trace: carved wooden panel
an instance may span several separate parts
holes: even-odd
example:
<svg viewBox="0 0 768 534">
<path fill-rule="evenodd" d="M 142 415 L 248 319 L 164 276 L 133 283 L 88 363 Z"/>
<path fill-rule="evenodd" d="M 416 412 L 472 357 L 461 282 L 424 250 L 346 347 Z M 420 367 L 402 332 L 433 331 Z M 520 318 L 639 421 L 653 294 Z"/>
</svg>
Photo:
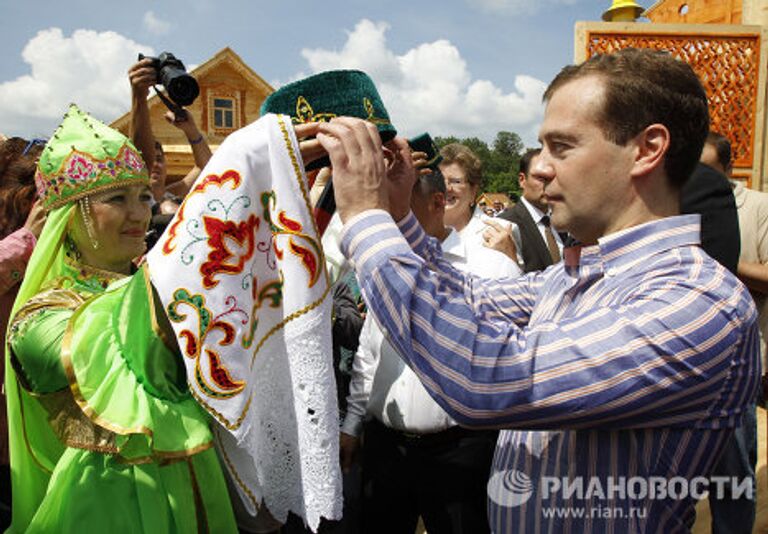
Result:
<svg viewBox="0 0 768 534">
<path fill-rule="evenodd" d="M 753 164 L 757 111 L 759 96 L 760 62 L 760 35 L 700 35 L 608 32 L 588 31 L 586 42 L 586 57 L 599 53 L 607 53 L 628 47 L 647 48 L 668 51 L 691 65 L 700 78 L 708 94 L 712 129 L 723 134 L 731 141 L 735 168 L 751 168 Z"/>
</svg>

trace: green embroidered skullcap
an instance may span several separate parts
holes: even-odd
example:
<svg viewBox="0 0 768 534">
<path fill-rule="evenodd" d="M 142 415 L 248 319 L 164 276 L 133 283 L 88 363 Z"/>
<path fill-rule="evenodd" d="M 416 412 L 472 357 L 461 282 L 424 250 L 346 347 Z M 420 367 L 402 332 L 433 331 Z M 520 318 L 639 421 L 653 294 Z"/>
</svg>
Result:
<svg viewBox="0 0 768 534">
<path fill-rule="evenodd" d="M 363 72 L 355 70 L 339 70 L 320 73 L 283 86 L 269 96 L 262 105 L 260 114 L 273 113 L 289 115 L 294 124 L 312 122 L 326 122 L 337 116 L 347 116 L 365 119 L 376 125 L 384 142 L 391 140 L 397 133 L 391 122 L 380 96 L 371 78 Z"/>
<path fill-rule="evenodd" d="M 45 209 L 50 210 L 99 191 L 129 185 L 149 183 L 149 176 L 139 152 L 127 137 L 79 109 L 75 104 L 71 104 L 61 124 L 47 143 L 40 157 L 35 178 L 38 194 Z"/>
<path fill-rule="evenodd" d="M 427 132 L 408 140 L 408 143 L 413 152 L 424 152 L 427 156 L 427 167 L 436 170 L 439 164 L 443 159 L 437 146 L 431 137 Z"/>
</svg>

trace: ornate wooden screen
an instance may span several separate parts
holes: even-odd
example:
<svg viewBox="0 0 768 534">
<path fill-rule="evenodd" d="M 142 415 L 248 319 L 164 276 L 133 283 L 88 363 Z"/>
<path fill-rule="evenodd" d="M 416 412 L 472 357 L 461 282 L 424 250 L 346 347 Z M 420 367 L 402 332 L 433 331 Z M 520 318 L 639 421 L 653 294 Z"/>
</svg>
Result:
<svg viewBox="0 0 768 534">
<path fill-rule="evenodd" d="M 762 156 L 764 92 L 765 54 L 761 53 L 762 40 L 760 27 L 715 25 L 578 23 L 576 30 L 576 60 L 581 61 L 597 53 L 609 52 L 628 47 L 648 48 L 666 50 L 689 63 L 700 77 L 709 97 L 712 128 L 728 137 L 732 144 L 735 176 L 750 181 L 751 176 L 761 176 Z M 752 187 L 761 188 L 759 183 L 754 183 Z"/>
</svg>

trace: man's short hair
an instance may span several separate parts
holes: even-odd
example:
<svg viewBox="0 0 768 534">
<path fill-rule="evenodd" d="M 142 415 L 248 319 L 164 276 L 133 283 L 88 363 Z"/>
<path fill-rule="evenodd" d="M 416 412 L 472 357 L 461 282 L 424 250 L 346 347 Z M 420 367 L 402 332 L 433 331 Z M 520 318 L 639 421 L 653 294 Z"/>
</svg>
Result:
<svg viewBox="0 0 768 534">
<path fill-rule="evenodd" d="M 523 174 L 527 177 L 529 173 L 531 163 L 534 157 L 538 156 L 541 152 L 541 148 L 533 148 L 527 150 L 522 156 L 519 163 L 519 168 L 518 172 Z"/>
<path fill-rule="evenodd" d="M 706 93 L 697 76 L 688 64 L 675 58 L 667 52 L 629 48 L 610 54 L 593 56 L 584 63 L 565 67 L 550 84 L 544 94 L 544 102 L 548 101 L 556 90 L 570 81 L 588 76 L 598 76 L 604 81 L 605 97 L 601 112 L 596 119 L 603 129 L 606 139 L 618 145 L 624 145 L 650 124 L 663 124 L 670 132 L 670 145 L 665 157 L 664 168 L 671 184 L 679 188 L 685 183 L 698 162 L 709 127 L 709 117 Z"/>
<path fill-rule="evenodd" d="M 730 142 L 726 137 L 719 133 L 711 131 L 708 134 L 705 142 L 715 148 L 718 160 L 723 169 L 727 170 L 731 168 L 732 151 Z"/>
<path fill-rule="evenodd" d="M 434 170 L 428 174 L 423 175 L 419 175 L 416 181 L 416 187 L 419 187 L 420 193 L 426 196 L 436 193 L 446 193 L 446 186 L 444 177 L 439 170 Z"/>
<path fill-rule="evenodd" d="M 441 149 L 440 154 L 444 160 L 440 163 L 447 165 L 455 163 L 462 167 L 466 173 L 469 183 L 473 185 L 482 186 L 482 162 L 472 150 L 466 146 L 458 143 L 450 143 Z"/>
</svg>

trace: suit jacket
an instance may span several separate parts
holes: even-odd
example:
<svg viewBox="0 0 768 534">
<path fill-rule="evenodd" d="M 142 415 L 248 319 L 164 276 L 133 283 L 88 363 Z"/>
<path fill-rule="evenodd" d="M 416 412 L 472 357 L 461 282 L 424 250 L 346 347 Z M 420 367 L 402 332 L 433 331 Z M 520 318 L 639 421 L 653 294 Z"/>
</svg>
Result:
<svg viewBox="0 0 768 534">
<path fill-rule="evenodd" d="M 542 237 L 537 227 L 536 223 L 521 200 L 511 208 L 507 209 L 497 216 L 515 223 L 518 225 L 521 234 L 522 246 L 523 270 L 527 272 L 543 270 L 552 264 L 551 257 L 545 241 Z"/>
<path fill-rule="evenodd" d="M 740 251 L 740 237 L 737 211 L 732 188 L 727 178 L 716 170 L 704 164 L 699 163 L 691 176 L 684 186 L 681 193 L 681 213 L 687 214 L 696 213 L 701 214 L 701 240 L 703 249 L 712 257 L 735 274 L 737 268 Z"/>
</svg>

